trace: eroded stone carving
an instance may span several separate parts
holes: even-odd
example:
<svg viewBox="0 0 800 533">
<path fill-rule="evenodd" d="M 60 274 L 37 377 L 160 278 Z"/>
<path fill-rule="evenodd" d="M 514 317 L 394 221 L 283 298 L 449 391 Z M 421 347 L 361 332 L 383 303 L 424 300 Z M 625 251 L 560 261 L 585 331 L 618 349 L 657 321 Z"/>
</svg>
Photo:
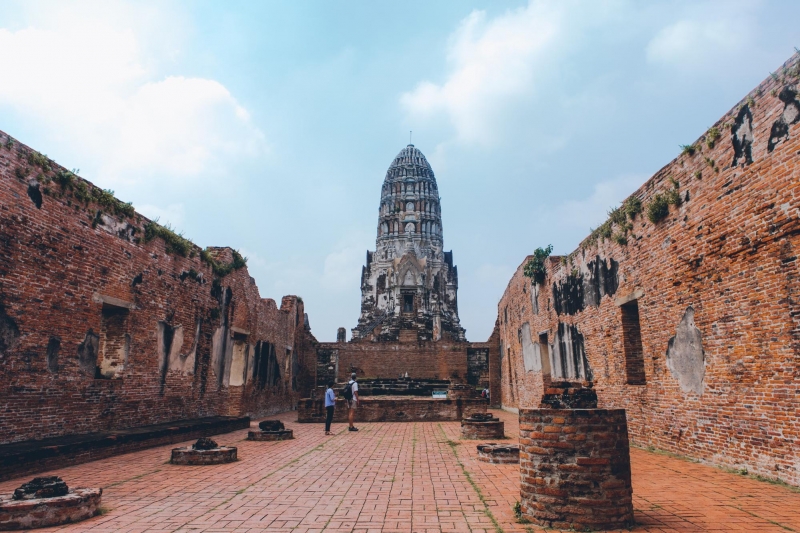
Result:
<svg viewBox="0 0 800 533">
<path fill-rule="evenodd" d="M 705 363 L 701 332 L 694 324 L 694 307 L 689 306 L 683 316 L 676 330 L 676 335 L 670 339 L 666 355 L 668 367 L 684 392 L 693 392 L 699 395 L 703 394 L 704 384 Z"/>
</svg>

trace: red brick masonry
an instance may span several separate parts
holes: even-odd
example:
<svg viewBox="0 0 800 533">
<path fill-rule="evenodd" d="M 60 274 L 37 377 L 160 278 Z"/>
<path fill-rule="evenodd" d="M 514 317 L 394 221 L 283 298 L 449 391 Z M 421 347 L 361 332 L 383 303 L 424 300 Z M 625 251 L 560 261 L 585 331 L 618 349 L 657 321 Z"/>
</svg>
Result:
<svg viewBox="0 0 800 533">
<path fill-rule="evenodd" d="M 486 404 L 485 400 L 447 399 L 437 399 L 417 397 L 402 397 L 379 396 L 362 398 L 356 412 L 356 422 L 422 422 L 458 421 L 472 413 L 479 412 L 486 412 Z M 303 399 L 298 404 L 298 422 L 324 422 L 325 418 L 324 400 Z M 337 399 L 334 417 L 334 423 L 346 422 L 348 412 L 343 399 Z"/>
<path fill-rule="evenodd" d="M 627 409 L 631 440 L 635 443 L 800 485 L 800 275 L 797 258 L 800 251 L 800 65 L 797 54 L 737 104 L 687 149 L 638 188 L 625 202 L 633 214 L 638 201 L 643 209 L 633 217 L 622 212 L 568 255 L 547 260 L 545 280 L 537 285 L 523 275 L 526 258 L 512 277 L 498 307 L 501 345 L 502 404 L 511 408 L 536 408 L 551 381 L 592 381 L 601 408 Z M 665 218 L 653 222 L 647 212 L 657 199 L 669 198 Z M 549 242 L 530 242 L 531 251 Z"/>
<path fill-rule="evenodd" d="M 103 490 L 99 488 L 79 488 L 70 490 L 67 495 L 50 498 L 43 498 L 28 500 L 12 500 L 10 495 L 0 495 L 0 530 L 18 530 L 44 527 L 77 522 L 93 517 L 97 514 Z"/>
<path fill-rule="evenodd" d="M 522 512 L 525 517 L 547 527 L 578 530 L 612 529 L 628 527 L 633 524 L 633 513 L 630 456 L 625 410 L 595 409 L 555 410 L 547 409 L 520 410 L 520 491 Z"/>
</svg>

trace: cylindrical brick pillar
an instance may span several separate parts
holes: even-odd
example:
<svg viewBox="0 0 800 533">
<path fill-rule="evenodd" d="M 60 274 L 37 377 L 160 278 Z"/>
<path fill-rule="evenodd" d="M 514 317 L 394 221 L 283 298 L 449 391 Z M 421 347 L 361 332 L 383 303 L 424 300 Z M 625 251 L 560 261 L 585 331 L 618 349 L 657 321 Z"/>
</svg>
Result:
<svg viewBox="0 0 800 533">
<path fill-rule="evenodd" d="M 561 529 L 613 529 L 632 526 L 633 512 L 629 444 L 625 409 L 519 409 L 520 436 L 521 506 L 524 517 L 544 526 Z"/>
</svg>

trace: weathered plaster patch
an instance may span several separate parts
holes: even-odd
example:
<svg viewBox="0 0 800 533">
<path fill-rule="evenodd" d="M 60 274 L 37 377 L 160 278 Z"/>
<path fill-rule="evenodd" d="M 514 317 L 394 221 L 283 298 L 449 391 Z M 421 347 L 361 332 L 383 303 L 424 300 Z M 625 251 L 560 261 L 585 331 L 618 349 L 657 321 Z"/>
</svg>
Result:
<svg viewBox="0 0 800 533">
<path fill-rule="evenodd" d="M 670 339 L 666 355 L 668 367 L 684 392 L 693 392 L 699 395 L 703 395 L 704 383 L 705 363 L 701 331 L 695 326 L 693 306 L 689 306 L 683 316 L 676 330 L 676 335 Z"/>
</svg>

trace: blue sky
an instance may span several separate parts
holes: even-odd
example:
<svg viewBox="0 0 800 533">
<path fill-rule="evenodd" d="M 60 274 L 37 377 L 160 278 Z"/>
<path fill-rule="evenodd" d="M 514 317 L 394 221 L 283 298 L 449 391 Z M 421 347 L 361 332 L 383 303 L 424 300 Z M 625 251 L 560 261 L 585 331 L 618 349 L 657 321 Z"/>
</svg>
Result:
<svg viewBox="0 0 800 533">
<path fill-rule="evenodd" d="M 800 2 L 737 1 L 581 2 L 564 0 L 504 2 L 447 1 L 167 2 L 4 1 L 0 6 L 0 128 L 125 200 L 147 215 L 169 221 L 199 245 L 230 245 L 247 255 L 262 296 L 302 295 L 317 339 L 334 340 L 337 327 L 353 328 L 360 312 L 359 278 L 366 250 L 374 248 L 380 189 L 386 169 L 414 129 L 414 144 L 426 154 L 436 173 L 441 196 L 445 247 L 453 250 L 460 277 L 459 310 L 469 340 L 485 341 L 495 322 L 496 304 L 516 266 L 537 247 L 552 243 L 556 254 L 570 252 L 607 211 L 678 154 L 678 145 L 692 142 L 799 47 Z"/>
</svg>

